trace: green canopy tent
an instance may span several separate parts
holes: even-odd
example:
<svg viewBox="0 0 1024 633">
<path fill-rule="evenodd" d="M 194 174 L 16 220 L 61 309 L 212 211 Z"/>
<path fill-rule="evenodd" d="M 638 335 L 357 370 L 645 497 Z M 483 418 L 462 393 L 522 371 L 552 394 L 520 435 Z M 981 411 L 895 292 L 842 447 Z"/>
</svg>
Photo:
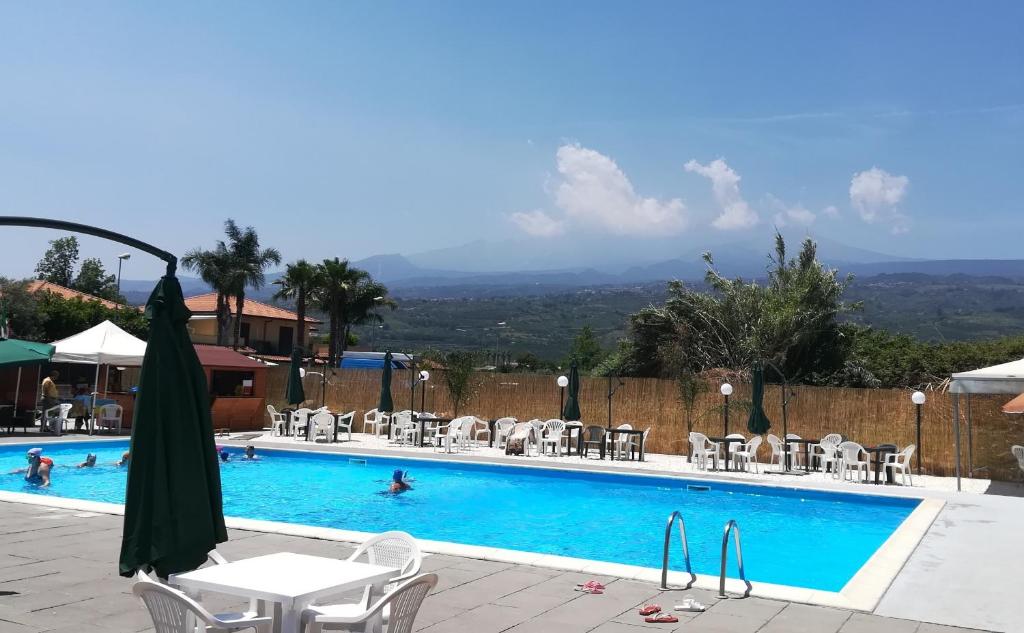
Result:
<svg viewBox="0 0 1024 633">
<path fill-rule="evenodd" d="M 381 388 L 377 410 L 383 414 L 393 412 L 394 408 L 391 389 L 393 367 L 392 356 L 392 352 L 386 351 L 384 358 L 384 363 L 381 376 Z"/>
<path fill-rule="evenodd" d="M 580 420 L 581 414 L 579 404 L 580 379 L 577 362 L 573 361 L 570 367 L 568 389 L 568 394 L 562 414 L 563 419 L 569 421 L 576 421 Z"/>
<path fill-rule="evenodd" d="M 146 306 L 146 315 L 150 322 L 149 340 L 141 370 L 133 423 L 120 567 L 121 576 L 130 576 L 138 569 L 154 569 L 160 577 L 197 568 L 206 561 L 207 553 L 227 539 L 222 506 L 220 471 L 214 440 L 208 383 L 186 328 L 191 312 L 186 308 L 178 280 L 170 273 L 159 281 Z"/>
<path fill-rule="evenodd" d="M 54 346 L 49 344 L 15 339 L 4 338 L 0 340 L 0 368 L 12 368 L 17 367 L 18 371 L 14 399 L 13 414 L 16 418 L 22 378 L 22 367 L 35 365 L 38 368 L 51 360 L 55 350 Z"/>
<path fill-rule="evenodd" d="M 757 363 L 752 369 L 752 399 L 750 413 L 747 424 L 747 428 L 749 432 L 760 435 L 766 434 L 771 427 L 771 422 L 764 411 L 763 404 L 765 387 L 763 366 Z"/>
</svg>

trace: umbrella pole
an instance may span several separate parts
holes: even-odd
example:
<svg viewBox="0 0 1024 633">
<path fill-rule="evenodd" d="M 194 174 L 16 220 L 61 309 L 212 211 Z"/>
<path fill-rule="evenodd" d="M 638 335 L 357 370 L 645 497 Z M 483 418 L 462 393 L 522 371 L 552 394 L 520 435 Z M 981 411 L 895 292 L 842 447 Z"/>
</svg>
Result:
<svg viewBox="0 0 1024 633">
<path fill-rule="evenodd" d="M 110 367 L 108 363 L 105 372 L 105 381 L 103 395 L 106 399 L 109 385 Z"/>
<path fill-rule="evenodd" d="M 14 416 L 17 417 L 18 411 L 18 404 L 20 392 L 20 388 L 22 373 L 22 367 L 19 366 L 18 371 L 16 384 L 16 388 L 14 398 Z M 12 429 L 13 432 L 13 426 Z"/>
<path fill-rule="evenodd" d="M 967 409 L 966 413 L 967 429 L 967 435 L 968 445 L 967 449 L 968 455 L 968 477 L 973 478 L 974 469 L 973 458 L 973 435 L 971 394 L 969 392 L 966 397 L 966 405 Z"/>
<path fill-rule="evenodd" d="M 36 397 L 34 402 L 33 407 L 38 407 L 40 403 L 41 393 L 40 394 L 41 386 L 41 364 L 37 368 L 37 379 L 36 384 L 37 388 L 36 393 Z M 41 421 L 40 423 L 42 428 L 42 424 L 43 414 L 41 413 L 40 417 Z"/>
<path fill-rule="evenodd" d="M 952 410 L 955 441 L 955 470 L 957 482 L 957 491 L 961 492 L 961 468 L 960 445 L 959 403 L 959 394 L 954 393 L 953 398 Z"/>
<path fill-rule="evenodd" d="M 100 367 L 100 364 L 97 364 L 94 380 L 94 388 L 92 394 L 92 402 L 90 411 L 88 413 L 87 423 L 89 427 L 89 435 L 91 435 L 94 427 L 94 418 L 96 406 L 96 401 L 98 393 L 98 383 Z"/>
<path fill-rule="evenodd" d="M 782 386 L 780 387 L 781 391 L 782 418 L 783 420 L 783 443 L 785 447 L 785 458 L 786 470 L 787 472 L 791 470 L 791 464 L 790 445 L 788 441 L 787 399 L 786 398 L 786 383 L 784 379 Z"/>
</svg>

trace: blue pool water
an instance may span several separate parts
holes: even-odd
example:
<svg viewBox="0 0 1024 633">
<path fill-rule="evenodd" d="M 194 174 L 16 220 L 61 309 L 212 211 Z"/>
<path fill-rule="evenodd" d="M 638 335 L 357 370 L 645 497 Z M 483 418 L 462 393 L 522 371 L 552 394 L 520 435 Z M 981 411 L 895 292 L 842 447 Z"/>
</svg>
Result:
<svg viewBox="0 0 1024 633">
<path fill-rule="evenodd" d="M 749 580 L 838 591 L 913 510 L 919 500 L 687 480 L 374 457 L 358 463 L 343 455 L 263 450 L 259 461 L 243 461 L 239 450 L 231 449 L 235 460 L 221 465 L 225 514 L 232 516 L 372 532 L 401 528 L 420 538 L 560 555 L 659 568 L 665 521 L 672 510 L 680 509 L 686 520 L 692 561 L 695 572 L 717 576 L 723 523 L 734 518 L 741 527 L 747 576 Z M 0 489 L 122 504 L 127 472 L 112 465 L 127 447 L 127 442 L 46 444 L 44 454 L 55 460 L 54 484 L 46 490 L 27 485 L 20 475 L 6 474 L 24 465 L 25 446 L 0 446 Z M 410 470 L 414 490 L 398 496 L 382 494 L 394 468 Z M 98 465 L 91 469 L 74 469 L 89 450 L 98 454 Z M 681 569 L 678 541 L 674 536 L 673 569 Z M 711 486 L 709 491 L 687 490 L 687 485 Z"/>
</svg>

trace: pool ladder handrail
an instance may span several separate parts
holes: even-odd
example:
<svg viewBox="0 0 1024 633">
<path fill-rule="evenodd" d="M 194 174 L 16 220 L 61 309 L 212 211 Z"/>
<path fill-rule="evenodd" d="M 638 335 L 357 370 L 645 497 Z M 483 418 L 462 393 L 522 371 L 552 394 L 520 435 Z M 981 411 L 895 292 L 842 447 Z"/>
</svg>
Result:
<svg viewBox="0 0 1024 633">
<path fill-rule="evenodd" d="M 728 540 L 730 532 L 732 531 L 734 544 L 738 566 L 740 580 L 744 582 L 746 586 L 746 590 L 743 594 L 744 598 L 749 596 L 752 589 L 751 583 L 745 578 L 745 574 L 742 553 L 741 539 L 739 526 L 734 519 L 730 519 L 724 527 L 721 551 L 721 560 L 719 590 L 718 599 L 724 599 L 729 598 L 725 591 L 728 545 Z"/>
<path fill-rule="evenodd" d="M 696 581 L 696 576 L 692 571 L 688 548 L 688 544 L 686 535 L 685 524 L 682 514 L 677 510 L 672 513 L 669 517 L 666 525 L 663 550 L 663 562 L 661 578 L 661 589 L 666 590 L 670 589 L 667 583 L 669 559 L 669 553 L 671 530 L 674 522 L 678 517 L 681 544 L 686 568 L 686 572 L 690 574 L 690 582 L 682 589 L 689 589 Z"/>
</svg>

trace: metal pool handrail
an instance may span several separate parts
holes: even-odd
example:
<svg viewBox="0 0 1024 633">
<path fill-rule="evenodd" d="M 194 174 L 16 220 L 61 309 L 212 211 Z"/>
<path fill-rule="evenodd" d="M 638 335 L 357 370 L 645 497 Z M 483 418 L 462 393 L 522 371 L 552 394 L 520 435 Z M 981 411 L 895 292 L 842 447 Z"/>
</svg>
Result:
<svg viewBox="0 0 1024 633">
<path fill-rule="evenodd" d="M 743 594 L 743 597 L 748 597 L 752 589 L 752 585 L 745 577 L 742 553 L 740 530 L 736 521 L 731 519 L 725 524 L 722 542 L 719 593 L 718 598 L 723 599 L 730 597 L 725 592 L 726 570 L 727 564 L 728 538 L 731 530 L 733 532 L 734 542 L 740 578 L 746 585 L 746 590 Z"/>
<path fill-rule="evenodd" d="M 687 573 L 690 575 L 690 581 L 683 589 L 689 589 L 696 580 L 696 576 L 692 571 L 688 549 L 688 545 L 685 528 L 685 523 L 683 517 L 679 511 L 673 511 L 668 520 L 666 525 L 663 552 L 663 562 L 660 589 L 665 590 L 669 589 L 667 582 L 669 559 L 669 551 L 671 531 L 673 524 L 678 517 L 681 544 Z"/>
</svg>

